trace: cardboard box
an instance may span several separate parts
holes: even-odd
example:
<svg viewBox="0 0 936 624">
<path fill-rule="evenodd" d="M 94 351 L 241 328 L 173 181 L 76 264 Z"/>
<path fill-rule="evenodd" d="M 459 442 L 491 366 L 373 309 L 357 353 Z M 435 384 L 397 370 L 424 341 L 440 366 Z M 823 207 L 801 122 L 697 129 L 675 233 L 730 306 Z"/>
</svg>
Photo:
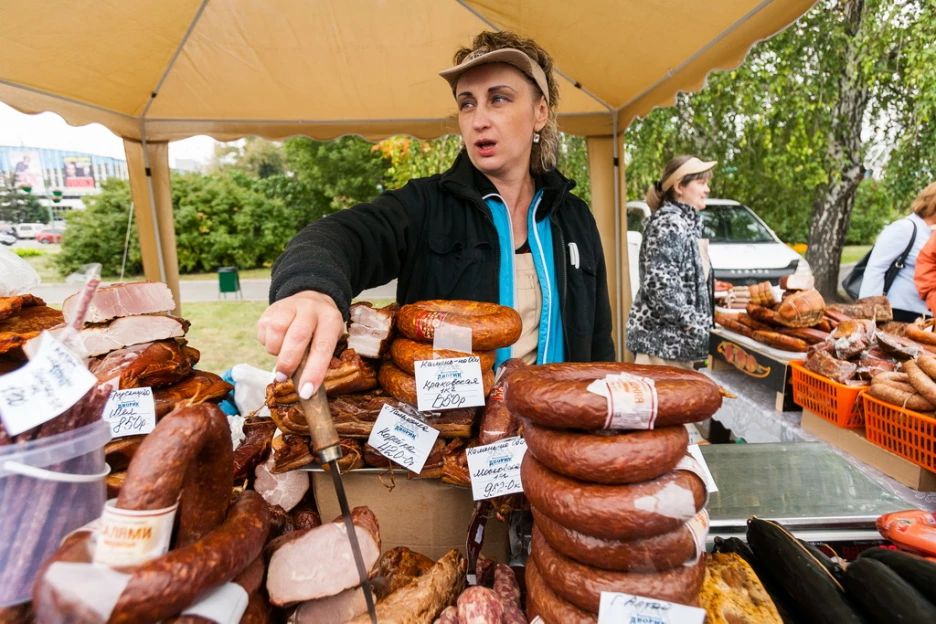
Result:
<svg viewBox="0 0 936 624">
<path fill-rule="evenodd" d="M 803 410 L 802 427 L 816 435 L 829 444 L 838 448 L 905 485 L 918 491 L 925 492 L 936 491 L 936 474 L 925 469 L 868 441 L 863 428 L 847 429 L 839 427 L 808 410 Z"/>
<path fill-rule="evenodd" d="M 367 506 L 375 513 L 379 524 L 383 552 L 402 545 L 438 561 L 448 551 L 458 548 L 465 555 L 467 535 L 475 506 L 470 489 L 457 488 L 443 483 L 439 480 L 407 480 L 405 471 L 395 472 L 395 486 L 392 491 L 383 485 L 377 471 L 353 471 L 342 476 L 350 507 Z M 310 475 L 315 498 L 323 522 L 339 517 L 340 512 L 331 475 L 321 471 L 311 471 Z M 503 563 L 509 561 L 507 525 L 492 518 L 487 523 L 482 554 Z M 382 478 L 389 484 L 389 475 Z"/>
<path fill-rule="evenodd" d="M 793 403 L 792 378 L 792 371 L 788 361 L 780 360 L 747 344 L 736 341 L 718 329 L 710 333 L 710 366 L 714 371 L 737 369 L 768 387 L 776 392 L 775 407 L 777 411 L 800 411 L 800 407 Z"/>
</svg>

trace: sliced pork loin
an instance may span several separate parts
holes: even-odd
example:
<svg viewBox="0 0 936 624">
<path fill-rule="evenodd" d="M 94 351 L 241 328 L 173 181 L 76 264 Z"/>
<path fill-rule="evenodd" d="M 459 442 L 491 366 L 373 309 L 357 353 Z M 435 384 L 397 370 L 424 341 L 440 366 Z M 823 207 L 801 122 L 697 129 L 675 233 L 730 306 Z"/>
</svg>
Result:
<svg viewBox="0 0 936 624">
<path fill-rule="evenodd" d="M 791 291 L 810 290 L 814 288 L 814 278 L 812 275 L 798 274 L 791 274 L 780 278 L 779 283 L 781 289 Z"/>
<path fill-rule="evenodd" d="M 104 325 L 88 326 L 81 330 L 81 335 L 89 356 L 98 356 L 126 347 L 167 339 L 184 337 L 190 324 L 184 319 L 169 315 L 141 315 L 118 318 Z"/>
<path fill-rule="evenodd" d="M 302 532 L 296 537 L 283 541 L 274 551 L 268 564 L 267 587 L 271 603 L 278 606 L 289 606 L 300 602 L 331 597 L 358 586 L 360 581 L 343 519 L 339 517 L 334 522 Z M 366 569 L 371 570 L 380 556 L 381 544 L 377 519 L 368 507 L 358 507 L 352 510 L 352 519 Z"/>
<path fill-rule="evenodd" d="M 303 602 L 296 609 L 288 621 L 289 624 L 341 624 L 368 611 L 362 587 L 358 586 L 338 593 L 334 596 Z"/>
<path fill-rule="evenodd" d="M 172 293 L 168 286 L 161 282 L 135 282 L 133 283 L 119 283 L 99 288 L 96 292 L 88 308 L 84 323 L 101 323 L 118 317 L 166 312 L 176 308 Z M 62 309 L 66 322 L 70 325 L 77 311 L 80 292 L 69 297 L 63 302 Z"/>
<path fill-rule="evenodd" d="M 383 308 L 373 308 L 370 302 L 360 302 L 352 305 L 350 309 L 350 321 L 348 333 L 348 349 L 354 349 L 361 357 L 374 358 L 381 358 L 390 346 L 396 313 L 399 307 L 395 302 Z"/>
<path fill-rule="evenodd" d="M 289 512 L 301 502 L 310 486 L 309 474 L 304 471 L 296 470 L 280 473 L 273 473 L 274 459 L 272 454 L 265 463 L 258 465 L 255 471 L 255 478 L 254 488 L 269 505 L 279 505 L 284 511 Z"/>
</svg>

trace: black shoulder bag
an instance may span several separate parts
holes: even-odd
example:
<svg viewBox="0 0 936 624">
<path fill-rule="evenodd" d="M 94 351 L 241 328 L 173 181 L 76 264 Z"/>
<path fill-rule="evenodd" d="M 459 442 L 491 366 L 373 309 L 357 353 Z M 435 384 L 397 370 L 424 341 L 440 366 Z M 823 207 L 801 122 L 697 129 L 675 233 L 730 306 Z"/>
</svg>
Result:
<svg viewBox="0 0 936 624">
<path fill-rule="evenodd" d="M 873 248 L 858 261 L 853 269 L 844 279 L 841 284 L 847 294 L 854 300 L 858 299 L 865 271 Z M 906 248 L 890 265 L 885 272 L 884 281 L 884 289 L 882 294 L 886 296 L 898 272 L 903 269 L 914 244 L 917 233 L 917 225 L 911 221 L 913 232 Z"/>
</svg>

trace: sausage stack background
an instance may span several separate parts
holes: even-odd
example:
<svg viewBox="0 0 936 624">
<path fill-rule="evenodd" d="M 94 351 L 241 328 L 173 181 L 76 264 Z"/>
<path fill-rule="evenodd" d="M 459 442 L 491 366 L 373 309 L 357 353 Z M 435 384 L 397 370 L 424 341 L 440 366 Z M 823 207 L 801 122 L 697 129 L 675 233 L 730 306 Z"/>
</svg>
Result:
<svg viewBox="0 0 936 624">
<path fill-rule="evenodd" d="M 708 419 L 722 403 L 719 388 L 703 374 L 666 367 L 619 364 L 559 364 L 531 367 L 514 372 L 507 382 L 506 405 L 521 420 L 528 449 L 522 464 L 522 481 L 535 518 L 530 557 L 526 563 L 527 615 L 538 615 L 549 624 L 596 622 L 601 591 L 620 592 L 694 605 L 705 578 L 705 564 L 701 556 L 709 520 L 703 508 L 707 495 L 705 484 L 687 451 L 688 435 L 684 424 Z M 620 372 L 654 379 L 659 405 L 654 429 L 642 431 L 611 431 L 604 428 L 608 415 L 607 399 L 586 389 L 592 381 Z"/>
</svg>

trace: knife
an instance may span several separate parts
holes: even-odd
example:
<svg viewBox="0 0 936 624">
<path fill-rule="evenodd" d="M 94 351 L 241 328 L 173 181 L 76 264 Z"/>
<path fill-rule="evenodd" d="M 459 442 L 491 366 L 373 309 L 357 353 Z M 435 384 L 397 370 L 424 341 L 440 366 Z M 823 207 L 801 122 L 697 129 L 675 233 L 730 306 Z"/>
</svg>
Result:
<svg viewBox="0 0 936 624">
<path fill-rule="evenodd" d="M 313 452 L 321 464 L 327 464 L 333 479 L 334 486 L 364 594 L 366 603 L 372 624 L 378 624 L 371 586 L 352 519 L 338 463 L 342 455 L 339 438 L 329 409 L 323 383 L 310 399 L 298 399 L 309 426 Z M 293 376 L 293 382 L 298 394 L 300 386 L 300 374 L 305 369 L 309 354 L 307 350 L 299 366 Z"/>
</svg>

